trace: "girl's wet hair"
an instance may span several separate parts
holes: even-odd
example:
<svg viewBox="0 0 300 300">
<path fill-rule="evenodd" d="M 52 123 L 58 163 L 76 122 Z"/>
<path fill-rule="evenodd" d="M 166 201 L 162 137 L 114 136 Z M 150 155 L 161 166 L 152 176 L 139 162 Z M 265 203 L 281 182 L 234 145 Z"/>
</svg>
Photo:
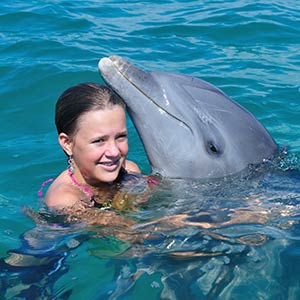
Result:
<svg viewBox="0 0 300 300">
<path fill-rule="evenodd" d="M 125 105 L 121 98 L 116 94 L 109 88 L 105 86 L 94 83 L 84 83 L 71 87 L 64 91 L 58 99 L 56 104 L 55 117 L 55 123 L 57 130 L 58 134 L 63 133 L 70 135 L 74 134 L 77 128 L 78 122 L 79 117 L 83 114 L 90 111 L 96 110 L 103 109 L 117 105 L 122 106 L 125 110 Z"/>
</svg>

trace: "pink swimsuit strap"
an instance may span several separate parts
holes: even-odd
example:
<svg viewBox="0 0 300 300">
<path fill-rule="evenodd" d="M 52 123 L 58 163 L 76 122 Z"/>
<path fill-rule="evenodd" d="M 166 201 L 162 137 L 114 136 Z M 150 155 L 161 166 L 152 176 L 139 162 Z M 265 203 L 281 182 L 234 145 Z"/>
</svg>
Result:
<svg viewBox="0 0 300 300">
<path fill-rule="evenodd" d="M 159 181 L 151 177 L 147 177 L 147 182 L 150 184 L 152 184 L 156 185 L 160 182 Z"/>
<path fill-rule="evenodd" d="M 54 178 L 50 178 L 48 179 L 42 183 L 40 189 L 38 191 L 38 196 L 41 197 L 43 196 L 43 189 L 46 184 L 50 182 L 54 181 Z"/>
<path fill-rule="evenodd" d="M 73 183 L 79 187 L 90 197 L 92 197 L 93 193 L 92 192 L 88 187 L 84 187 L 79 184 L 75 179 L 70 172 L 69 168 L 68 170 L 68 173 Z M 55 178 L 50 178 L 46 180 L 41 184 L 40 190 L 39 188 L 38 192 L 38 196 L 40 197 L 43 197 L 43 189 L 45 185 L 55 180 L 53 179 Z M 150 185 L 151 184 L 155 185 L 159 183 L 160 182 L 152 177 L 147 177 L 147 181 Z"/>
</svg>

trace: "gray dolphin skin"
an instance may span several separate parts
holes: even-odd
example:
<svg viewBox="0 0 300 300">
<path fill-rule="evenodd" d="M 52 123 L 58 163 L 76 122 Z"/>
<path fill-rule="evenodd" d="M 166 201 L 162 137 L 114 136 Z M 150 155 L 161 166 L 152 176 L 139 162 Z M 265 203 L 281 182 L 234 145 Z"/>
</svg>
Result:
<svg viewBox="0 0 300 300">
<path fill-rule="evenodd" d="M 130 116 L 140 136 L 150 163 L 153 173 L 159 173 L 162 177 L 177 178 L 219 178 L 239 172 L 251 164 L 259 164 L 272 158 L 278 149 L 277 145 L 267 131 L 253 115 L 232 100 L 219 89 L 205 81 L 187 75 L 163 72 L 146 72 L 134 66 L 125 59 L 118 56 L 100 59 L 98 66 L 100 72 L 105 82 L 125 101 Z"/>
</svg>

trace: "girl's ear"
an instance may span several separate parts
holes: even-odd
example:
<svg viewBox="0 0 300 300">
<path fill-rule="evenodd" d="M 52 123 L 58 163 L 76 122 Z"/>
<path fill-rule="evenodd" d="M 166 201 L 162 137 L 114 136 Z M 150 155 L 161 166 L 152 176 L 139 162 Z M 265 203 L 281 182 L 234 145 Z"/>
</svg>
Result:
<svg viewBox="0 0 300 300">
<path fill-rule="evenodd" d="M 58 136 L 58 141 L 60 145 L 64 151 L 65 152 L 66 152 L 68 156 L 71 156 L 73 154 L 72 151 L 72 140 L 68 135 L 64 133 L 60 133 Z"/>
</svg>

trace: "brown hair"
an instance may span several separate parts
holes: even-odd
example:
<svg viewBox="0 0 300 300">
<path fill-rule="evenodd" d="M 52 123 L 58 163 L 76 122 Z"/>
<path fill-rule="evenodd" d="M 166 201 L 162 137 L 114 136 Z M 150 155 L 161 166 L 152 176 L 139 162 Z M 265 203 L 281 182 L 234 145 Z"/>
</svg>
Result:
<svg viewBox="0 0 300 300">
<path fill-rule="evenodd" d="M 125 109 L 125 104 L 118 95 L 113 92 L 110 88 L 94 83 L 84 83 L 71 87 L 64 91 L 58 99 L 56 104 L 55 117 L 55 123 L 58 134 L 63 133 L 70 135 L 74 134 L 76 130 L 79 117 L 84 113 L 95 110 L 102 109 L 115 105 L 119 105 Z"/>
</svg>

